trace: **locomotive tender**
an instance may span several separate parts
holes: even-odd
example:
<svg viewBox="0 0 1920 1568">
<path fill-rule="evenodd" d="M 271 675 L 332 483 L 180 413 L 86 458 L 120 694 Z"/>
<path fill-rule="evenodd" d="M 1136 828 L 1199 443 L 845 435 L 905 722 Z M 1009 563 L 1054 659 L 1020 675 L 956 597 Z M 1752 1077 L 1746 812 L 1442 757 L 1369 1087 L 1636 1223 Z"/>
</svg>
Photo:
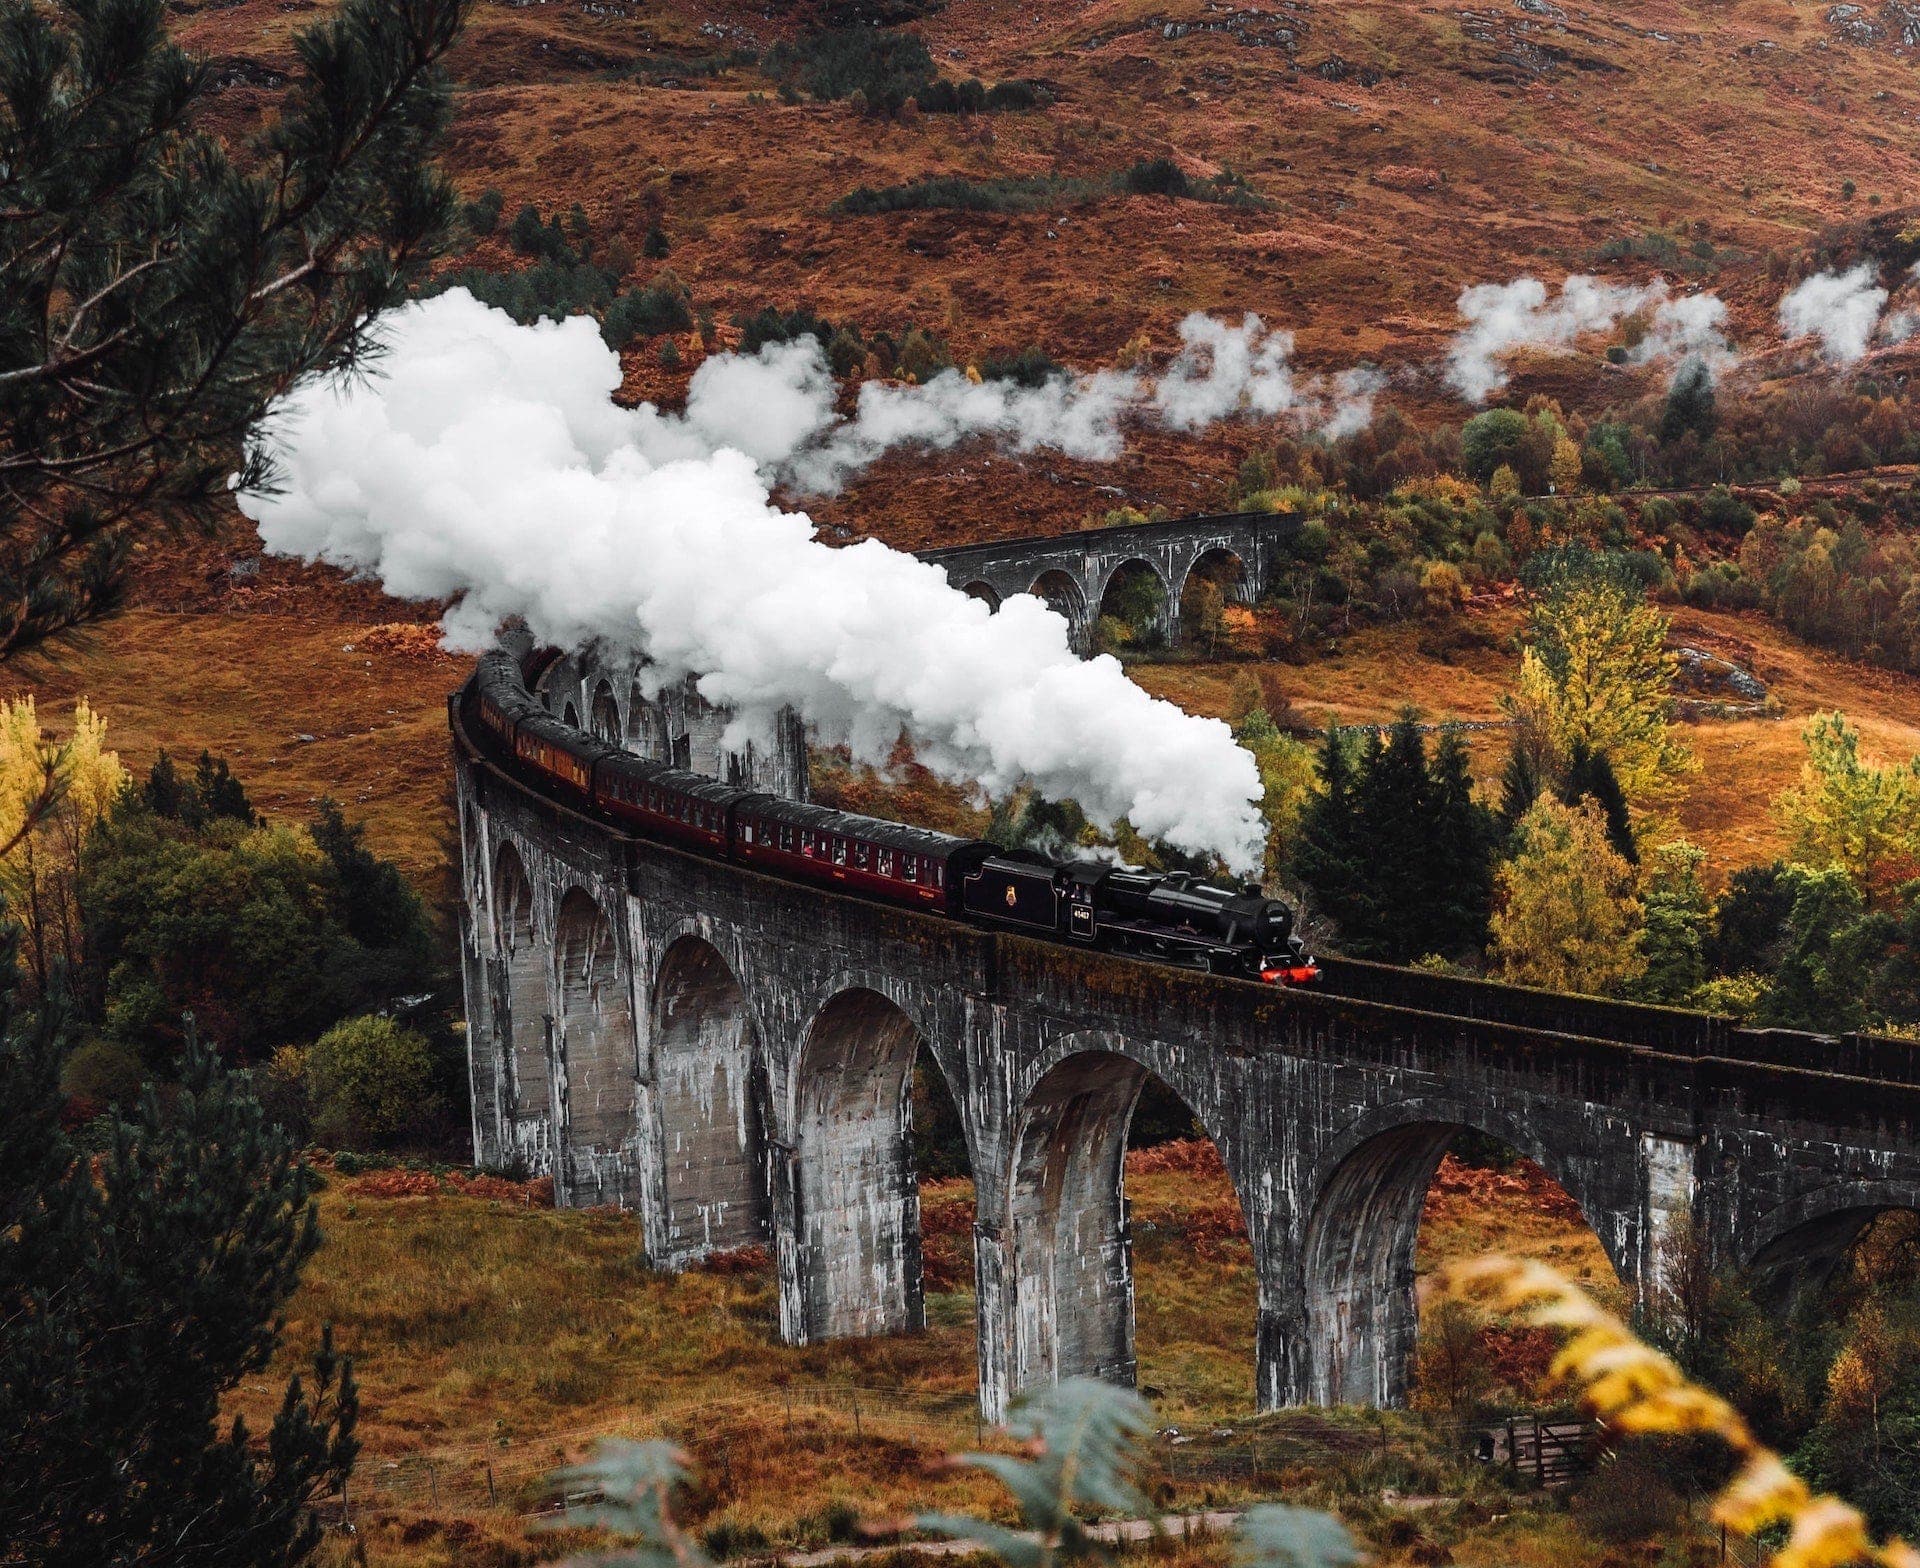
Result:
<svg viewBox="0 0 1920 1568">
<path fill-rule="evenodd" d="M 472 678 L 455 698 L 472 732 L 490 737 L 499 763 L 523 776 L 531 775 L 576 806 L 615 822 L 630 832 L 791 879 L 1075 945 L 1120 951 L 1213 972 L 1293 986 L 1316 983 L 1320 972 L 1292 930 L 1292 910 L 1251 887 L 1238 892 L 1183 873 L 1160 874 L 1089 859 L 1058 863 L 1037 855 L 742 789 L 611 746 L 553 718 L 530 693 L 526 669 L 508 652 L 483 655 Z"/>
</svg>

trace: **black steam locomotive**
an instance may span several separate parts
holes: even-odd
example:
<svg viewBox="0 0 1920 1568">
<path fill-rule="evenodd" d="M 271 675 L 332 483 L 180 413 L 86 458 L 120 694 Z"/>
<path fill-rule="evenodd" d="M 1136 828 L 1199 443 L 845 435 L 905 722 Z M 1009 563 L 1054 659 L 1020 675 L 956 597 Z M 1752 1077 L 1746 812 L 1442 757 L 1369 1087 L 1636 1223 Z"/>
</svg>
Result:
<svg viewBox="0 0 1920 1568">
<path fill-rule="evenodd" d="M 495 764 L 632 833 L 790 878 L 978 923 L 1013 929 L 1076 945 L 1121 951 L 1214 972 L 1291 985 L 1317 983 L 1320 971 L 1292 932 L 1292 911 L 1250 887 L 1237 892 L 1182 873 L 1161 874 L 1095 861 L 1054 862 L 1037 855 L 740 789 L 609 745 L 553 718 L 529 692 L 527 669 L 505 652 L 487 654 L 455 700 L 459 728 L 486 744 Z"/>
</svg>

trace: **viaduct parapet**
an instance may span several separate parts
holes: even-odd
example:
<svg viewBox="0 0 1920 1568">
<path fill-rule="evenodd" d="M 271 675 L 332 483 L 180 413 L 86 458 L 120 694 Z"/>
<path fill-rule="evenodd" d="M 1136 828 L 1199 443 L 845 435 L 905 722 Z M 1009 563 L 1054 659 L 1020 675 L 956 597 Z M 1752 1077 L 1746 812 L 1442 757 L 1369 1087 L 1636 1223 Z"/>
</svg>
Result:
<svg viewBox="0 0 1920 1568">
<path fill-rule="evenodd" d="M 945 568 L 953 585 L 997 608 L 1010 595 L 1033 592 L 1068 620 L 1073 647 L 1082 654 L 1090 650 L 1094 625 L 1110 588 L 1126 573 L 1149 573 L 1158 584 L 1161 604 L 1159 623 L 1151 629 L 1168 642 L 1178 641 L 1180 603 L 1195 572 L 1216 580 L 1228 602 L 1253 603 L 1285 569 L 1288 545 L 1299 534 L 1301 519 L 1268 513 L 1205 516 L 1087 530 L 1071 534 L 1000 541 L 921 552 L 921 558 Z"/>
<path fill-rule="evenodd" d="M 917 1183 L 911 1155 L 909 1085 L 924 1046 L 958 1104 L 975 1181 L 979 1402 L 996 1419 L 1019 1390 L 1078 1373 L 1132 1380 L 1134 1309 L 1124 1158 L 1128 1120 L 1149 1073 L 1180 1095 L 1219 1147 L 1245 1215 L 1258 1281 L 1256 1382 L 1260 1404 L 1401 1402 L 1417 1326 L 1413 1254 L 1423 1200 L 1442 1153 L 1460 1128 L 1475 1127 L 1526 1152 L 1567 1188 L 1630 1288 L 1656 1294 L 1696 1236 L 1714 1263 L 1749 1267 L 1781 1299 L 1824 1276 L 1875 1212 L 1920 1205 L 1920 1048 L 1900 1041 L 1737 1030 L 1721 1019 L 1333 962 L 1325 991 L 1288 991 L 1057 947 L 805 888 L 629 837 L 534 794 L 483 757 L 455 720 L 464 886 L 463 945 L 477 1159 L 552 1173 L 559 1203 L 633 1209 L 655 1260 L 680 1267 L 718 1250 L 765 1244 L 778 1264 L 780 1334 L 791 1343 L 910 1330 L 923 1322 Z"/>
</svg>

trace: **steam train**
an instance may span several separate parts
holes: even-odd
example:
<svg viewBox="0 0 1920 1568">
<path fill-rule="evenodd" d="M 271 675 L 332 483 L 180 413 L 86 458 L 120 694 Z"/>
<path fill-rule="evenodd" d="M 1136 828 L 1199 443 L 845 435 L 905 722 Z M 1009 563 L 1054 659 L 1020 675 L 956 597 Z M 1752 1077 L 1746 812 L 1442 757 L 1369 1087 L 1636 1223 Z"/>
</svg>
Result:
<svg viewBox="0 0 1920 1568">
<path fill-rule="evenodd" d="M 530 692 L 526 671 L 510 653 L 483 655 L 471 680 L 456 698 L 467 732 L 489 738 L 497 763 L 569 803 L 643 836 L 784 877 L 975 923 L 1276 984 L 1316 984 L 1320 970 L 1294 934 L 1291 908 L 1250 888 L 1235 891 L 1183 873 L 1160 874 L 1086 859 L 1059 864 L 1037 855 L 746 790 L 622 750 L 551 716 Z"/>
</svg>

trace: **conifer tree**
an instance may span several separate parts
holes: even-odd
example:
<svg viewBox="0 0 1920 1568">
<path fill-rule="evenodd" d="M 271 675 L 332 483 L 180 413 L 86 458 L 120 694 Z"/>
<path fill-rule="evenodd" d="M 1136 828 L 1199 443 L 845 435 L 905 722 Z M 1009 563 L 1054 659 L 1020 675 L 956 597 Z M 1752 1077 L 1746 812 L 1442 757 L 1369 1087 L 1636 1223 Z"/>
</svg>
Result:
<svg viewBox="0 0 1920 1568">
<path fill-rule="evenodd" d="M 242 1077 L 223 1073 L 208 1050 L 190 1048 L 178 1090 L 165 1105 L 150 1091 L 97 1164 L 73 1148 L 60 1129 L 56 1026 L 12 1016 L 9 985 L 0 988 L 0 1315 L 0 1527 L 7 1561 L 62 1568 L 131 1564 L 211 1568 L 278 1568 L 305 1560 L 319 1537 L 312 1502 L 337 1488 L 355 1456 L 357 1399 L 350 1369 L 323 1338 L 310 1379 L 292 1378 L 265 1446 L 258 1448 L 242 1420 L 221 1421 L 221 1398 L 267 1365 L 279 1335 L 279 1313 L 318 1241 L 311 1202 L 315 1179 L 278 1128 L 266 1124 Z"/>
<path fill-rule="evenodd" d="M 1500 836 L 1495 815 L 1474 796 L 1465 736 L 1456 724 L 1443 727 L 1432 760 L 1430 793 L 1432 824 L 1427 903 L 1429 923 L 1418 957 L 1430 952 L 1445 954 L 1482 947 L 1485 943 L 1492 898 L 1495 850 Z"/>
<path fill-rule="evenodd" d="M 1337 725 L 1328 728 L 1316 760 L 1321 785 L 1301 818 L 1295 861 L 1296 873 L 1319 895 L 1328 915 L 1345 931 L 1355 926 L 1361 917 L 1362 903 L 1359 876 L 1364 857 L 1357 824 L 1351 737 Z"/>
<path fill-rule="evenodd" d="M 1501 800 L 1498 813 L 1499 828 L 1503 837 L 1510 837 L 1519 822 L 1531 808 L 1544 787 L 1543 773 L 1534 748 L 1528 745 L 1524 731 L 1516 727 L 1501 781 Z"/>
<path fill-rule="evenodd" d="M 1490 901 L 1495 825 L 1492 815 L 1474 799 L 1465 745 L 1456 728 L 1446 730 L 1431 761 L 1414 712 L 1407 710 L 1383 739 L 1374 732 L 1354 759 L 1349 744 L 1330 735 L 1321 755 L 1322 787 L 1303 819 L 1296 868 L 1339 924 L 1345 948 L 1355 956 L 1404 962 L 1432 953 L 1453 953 L 1482 944 Z"/>
<path fill-rule="evenodd" d="M 1664 445 L 1673 443 L 1686 433 L 1693 431 L 1702 441 L 1712 435 L 1717 422 L 1716 396 L 1713 375 L 1704 359 L 1695 354 L 1687 359 L 1675 376 L 1663 408 L 1658 430 L 1659 441 Z"/>
<path fill-rule="evenodd" d="M 272 400 L 305 374 L 362 360 L 373 314 L 403 298 L 446 232 L 454 210 L 450 189 L 430 160 L 448 110 L 435 67 L 457 34 L 466 0 L 351 0 L 296 39 L 299 72 L 250 148 L 230 151 L 203 126 L 216 77 L 167 38 L 165 0 L 0 0 L 0 657 L 112 607 L 136 536 L 213 522 L 235 471 L 250 488 L 271 480 L 266 455 L 242 450 L 243 436 Z"/>
<path fill-rule="evenodd" d="M 1606 821 L 1609 842 L 1618 854 L 1632 866 L 1640 862 L 1627 801 L 1606 754 L 1589 746 L 1584 740 L 1576 739 L 1570 747 L 1565 779 L 1561 792 L 1562 803 L 1572 807 L 1590 799 L 1601 811 Z"/>
<path fill-rule="evenodd" d="M 1433 827 L 1425 744 L 1412 710 L 1398 717 L 1383 743 L 1376 731 L 1363 752 L 1355 788 L 1359 834 L 1365 849 L 1356 866 L 1362 920 L 1348 935 L 1356 954 L 1402 962 L 1424 951 L 1430 886 L 1428 857 Z"/>
</svg>

